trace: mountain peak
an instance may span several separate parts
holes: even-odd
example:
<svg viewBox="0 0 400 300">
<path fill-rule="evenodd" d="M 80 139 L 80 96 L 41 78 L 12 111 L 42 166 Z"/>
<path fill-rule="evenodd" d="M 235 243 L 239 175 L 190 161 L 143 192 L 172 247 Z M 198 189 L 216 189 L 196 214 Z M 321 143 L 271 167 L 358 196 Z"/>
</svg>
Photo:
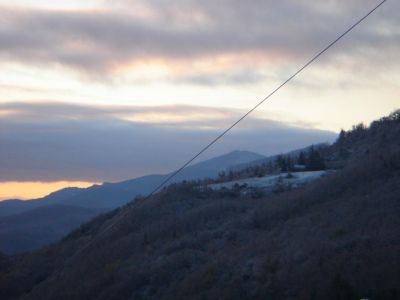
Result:
<svg viewBox="0 0 400 300">
<path fill-rule="evenodd" d="M 236 159 L 241 161 L 248 162 L 260 159 L 265 158 L 265 156 L 257 153 L 245 150 L 235 150 L 228 153 L 214 158 L 209 161 L 218 160 L 223 160 L 227 159 L 234 160 Z M 238 163 L 236 162 L 238 161 L 233 161 L 234 164 Z"/>
</svg>

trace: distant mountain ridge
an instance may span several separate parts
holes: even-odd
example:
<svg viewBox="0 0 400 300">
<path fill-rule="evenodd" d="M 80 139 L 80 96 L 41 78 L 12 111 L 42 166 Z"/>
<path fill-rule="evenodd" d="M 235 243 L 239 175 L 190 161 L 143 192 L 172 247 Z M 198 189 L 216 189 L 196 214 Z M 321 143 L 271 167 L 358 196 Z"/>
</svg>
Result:
<svg viewBox="0 0 400 300">
<path fill-rule="evenodd" d="M 53 204 L 72 205 L 92 209 L 112 209 L 120 206 L 131 200 L 138 195 L 144 195 L 151 192 L 153 189 L 174 172 L 163 175 L 149 175 L 128 180 L 115 183 L 104 183 L 100 185 L 96 185 L 86 188 L 78 188 L 74 187 L 61 189 L 42 198 L 30 200 L 5 200 L 0 202 L 0 217 L 8 216 L 26 211 L 40 206 Z M 232 166 L 238 164 L 246 163 L 264 158 L 265 156 L 255 153 L 247 151 L 240 151 L 236 150 L 224 155 L 220 156 L 189 166 L 180 172 L 176 177 L 171 180 L 171 183 L 186 180 L 194 180 L 208 178 L 215 178 L 219 172 Z"/>
<path fill-rule="evenodd" d="M 4 217 L 16 214 L 22 213 L 31 209 L 33 209 L 43 205 L 48 205 L 47 201 L 51 201 L 53 203 L 57 203 L 67 199 L 76 195 L 80 191 L 84 189 L 73 187 L 69 187 L 54 192 L 42 198 L 27 200 L 13 199 L 0 201 L 0 217 Z"/>
<path fill-rule="evenodd" d="M 99 213 L 108 211 L 124 205 L 139 195 L 145 195 L 149 193 L 168 177 L 171 173 L 164 175 L 150 175 L 115 183 L 105 183 L 85 188 L 65 188 L 50 194 L 42 198 L 27 201 L 17 200 L 5 200 L 0 203 L 0 250 L 8 254 L 35 249 L 57 240 L 82 223 L 89 220 Z M 193 180 L 217 177 L 219 172 L 237 164 L 247 163 L 264 158 L 266 156 L 247 151 L 234 151 L 227 154 L 210 159 L 190 166 L 186 168 L 170 181 L 170 183 L 186 180 Z M 67 207 L 68 211 L 64 216 L 60 207 Z M 64 223 L 69 220 L 69 224 Z M 54 230 L 49 230 L 50 226 Z"/>
</svg>

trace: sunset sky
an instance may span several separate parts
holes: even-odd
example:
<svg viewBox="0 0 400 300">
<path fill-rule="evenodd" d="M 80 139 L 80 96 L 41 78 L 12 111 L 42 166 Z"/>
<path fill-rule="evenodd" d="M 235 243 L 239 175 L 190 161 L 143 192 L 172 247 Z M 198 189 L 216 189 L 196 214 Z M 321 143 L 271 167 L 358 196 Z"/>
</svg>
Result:
<svg viewBox="0 0 400 300">
<path fill-rule="evenodd" d="M 26 0 L 0 0 L 0 199 L 38 197 L 65 186 L 87 186 L 93 183 L 122 180 L 148 174 L 168 172 L 178 167 L 200 148 L 287 78 L 315 54 L 377 4 L 377 0 L 331 0 L 327 1 L 285 0 L 281 1 L 205 0 L 79 0 L 74 1 Z M 349 129 L 354 123 L 368 123 L 400 107 L 400 33 L 400 1 L 389 0 L 374 14 L 262 107 L 202 159 L 238 149 L 248 150 L 267 155 L 283 152 L 314 143 L 332 141 L 340 128 Z"/>
</svg>

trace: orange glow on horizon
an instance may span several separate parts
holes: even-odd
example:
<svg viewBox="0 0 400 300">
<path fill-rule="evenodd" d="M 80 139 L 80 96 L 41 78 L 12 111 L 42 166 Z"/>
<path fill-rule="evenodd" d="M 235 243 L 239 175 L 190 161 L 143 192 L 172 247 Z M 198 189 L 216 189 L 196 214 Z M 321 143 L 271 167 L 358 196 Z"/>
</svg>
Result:
<svg viewBox="0 0 400 300">
<path fill-rule="evenodd" d="M 64 188 L 70 187 L 74 187 L 85 188 L 97 183 L 92 182 L 70 181 L 44 182 L 17 182 L 14 181 L 10 182 L 0 182 L 0 200 L 13 199 L 18 199 L 25 200 L 38 198 L 43 197 L 51 193 Z"/>
</svg>

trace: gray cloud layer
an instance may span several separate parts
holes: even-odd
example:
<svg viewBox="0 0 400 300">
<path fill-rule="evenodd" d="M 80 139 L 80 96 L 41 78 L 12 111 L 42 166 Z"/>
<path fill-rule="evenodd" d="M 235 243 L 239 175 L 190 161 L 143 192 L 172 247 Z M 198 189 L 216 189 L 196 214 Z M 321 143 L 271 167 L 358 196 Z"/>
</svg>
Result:
<svg viewBox="0 0 400 300">
<path fill-rule="evenodd" d="M 129 108 L 113 108 L 44 103 L 38 104 L 9 103 L 0 105 L 0 181 L 44 181 L 67 180 L 102 181 L 113 181 L 126 179 L 145 174 L 170 171 L 176 168 L 219 133 L 221 129 L 197 130 L 201 122 L 213 125 L 217 128 L 228 125 L 237 115 L 239 111 L 220 110 L 216 116 L 205 121 L 185 121 L 170 126 L 123 121 L 119 116 L 128 112 Z M 248 119 L 240 129 L 228 135 L 225 139 L 202 158 L 204 159 L 236 149 L 244 149 L 266 154 L 273 154 L 320 142 L 333 141 L 335 133 L 286 125 L 275 121 L 258 119 Z M 154 108 L 144 107 L 130 108 L 132 112 L 143 114 L 153 112 L 187 115 L 193 113 L 215 113 L 214 109 L 203 107 L 162 107 Z"/>
<path fill-rule="evenodd" d="M 14 9 L 3 7 L 0 22 L 0 59 L 4 61 L 16 61 L 25 63 L 46 64 L 53 63 L 68 67 L 89 74 L 103 76 L 113 71 L 116 66 L 145 59 L 160 58 L 170 60 L 189 60 L 225 54 L 260 53 L 266 56 L 257 60 L 270 60 L 277 56 L 284 56 L 287 62 L 301 60 L 309 57 L 369 9 L 378 2 L 372 0 L 334 1 L 321 1 L 317 2 L 286 0 L 282 1 L 200 0 L 180 0 L 172 2 L 163 0 L 133 1 L 118 1 L 125 8 L 118 10 L 114 9 L 97 11 L 57 11 L 33 9 Z M 381 58 L 382 49 L 386 53 L 384 61 L 388 61 L 399 52 L 400 39 L 398 12 L 400 8 L 398 1 L 389 1 L 378 16 L 372 16 L 343 46 L 347 55 L 362 56 L 369 60 Z M 260 75 L 256 72 L 249 77 L 239 75 L 228 79 L 214 74 L 215 80 L 192 75 L 189 69 L 186 77 L 176 79 L 201 84 L 217 84 L 231 79 L 235 82 L 256 80 Z M 140 17 L 129 3 L 140 3 L 150 11 L 150 17 Z M 112 7 L 116 5 L 114 1 L 106 2 Z M 264 61 L 256 61 L 255 67 Z"/>
</svg>

